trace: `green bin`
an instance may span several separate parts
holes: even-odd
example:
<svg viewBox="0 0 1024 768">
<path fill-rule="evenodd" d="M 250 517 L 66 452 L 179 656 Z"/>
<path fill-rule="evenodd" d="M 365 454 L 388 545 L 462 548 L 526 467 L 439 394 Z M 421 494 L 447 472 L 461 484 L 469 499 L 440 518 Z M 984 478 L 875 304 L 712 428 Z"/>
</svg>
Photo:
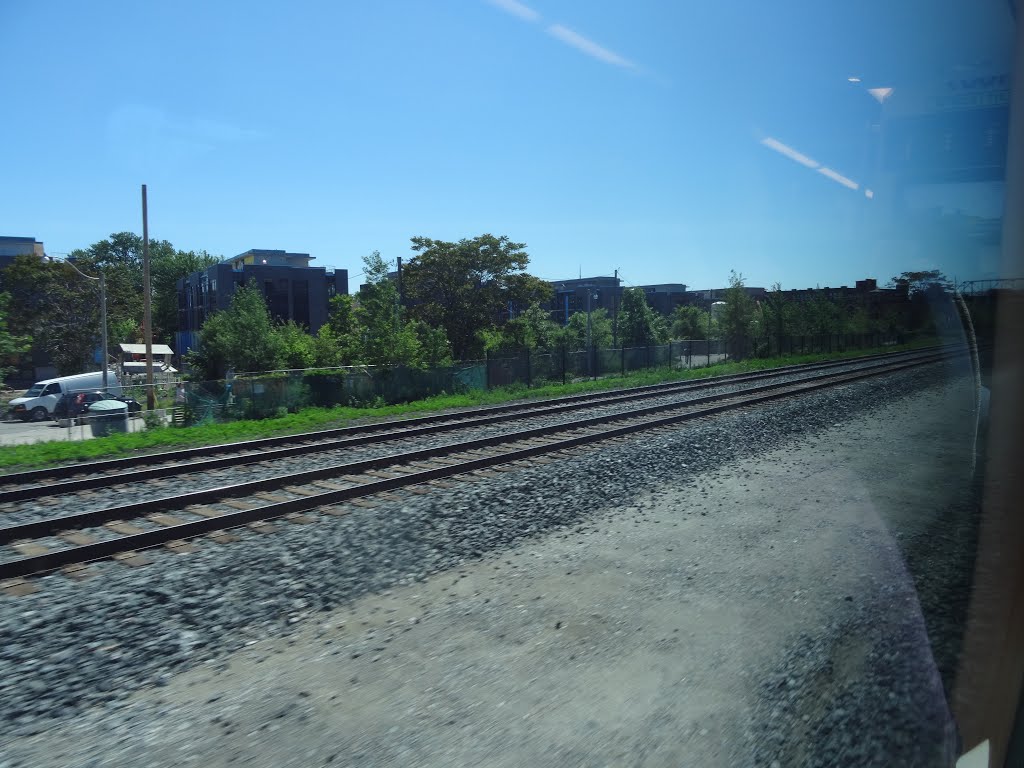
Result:
<svg viewBox="0 0 1024 768">
<path fill-rule="evenodd" d="M 100 437 L 115 433 L 124 433 L 128 431 L 128 404 L 115 400 L 102 400 L 94 403 L 90 406 L 88 420 L 90 424 L 93 437 Z"/>
</svg>

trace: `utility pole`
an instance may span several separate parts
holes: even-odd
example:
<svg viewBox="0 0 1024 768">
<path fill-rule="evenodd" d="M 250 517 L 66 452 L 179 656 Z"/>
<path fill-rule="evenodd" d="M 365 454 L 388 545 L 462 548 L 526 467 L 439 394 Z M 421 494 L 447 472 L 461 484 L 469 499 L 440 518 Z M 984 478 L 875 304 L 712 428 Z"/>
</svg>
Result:
<svg viewBox="0 0 1024 768">
<path fill-rule="evenodd" d="M 400 304 L 404 306 L 403 268 L 403 262 L 402 257 L 397 257 L 397 286 L 399 301 Z"/>
<path fill-rule="evenodd" d="M 710 366 L 710 346 L 712 322 L 712 317 L 714 301 L 714 289 L 708 292 L 710 296 L 708 312 L 709 317 L 708 324 L 708 330 L 706 343 L 707 359 L 707 365 Z"/>
<path fill-rule="evenodd" d="M 143 327 L 146 352 L 147 410 L 153 410 L 155 406 L 155 399 L 152 348 L 151 290 L 150 265 L 148 230 L 147 187 L 143 183 L 142 190 L 143 246 L 143 287 L 144 309 Z"/>
<path fill-rule="evenodd" d="M 614 272 L 613 301 L 613 348 L 618 347 L 617 336 L 617 308 L 619 293 L 618 269 L 616 268 Z"/>
<path fill-rule="evenodd" d="M 108 381 L 108 340 L 105 278 L 104 273 L 101 268 L 99 277 L 101 319 L 101 332 L 102 382 L 102 389 L 107 393 Z"/>
</svg>

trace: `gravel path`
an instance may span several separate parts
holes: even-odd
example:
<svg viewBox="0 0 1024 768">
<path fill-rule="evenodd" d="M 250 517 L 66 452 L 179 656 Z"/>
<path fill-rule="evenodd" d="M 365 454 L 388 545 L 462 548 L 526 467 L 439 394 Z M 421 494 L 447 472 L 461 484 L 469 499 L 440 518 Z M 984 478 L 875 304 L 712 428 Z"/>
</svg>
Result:
<svg viewBox="0 0 1024 768">
<path fill-rule="evenodd" d="M 247 533 L 235 545 L 204 544 L 192 555 L 155 554 L 157 563 L 141 570 L 100 563 L 101 574 L 85 585 L 50 576 L 38 595 L 0 599 L 0 732 L 9 765 L 412 765 L 798 764 L 901 765 L 945 750 L 950 740 L 939 675 L 924 630 L 927 623 L 955 635 L 955 624 L 921 617 L 913 585 L 949 582 L 932 558 L 922 579 L 906 570 L 904 553 L 962 493 L 971 473 L 965 445 L 968 398 L 963 387 L 934 383 L 959 371 L 950 365 L 889 377 L 610 445 L 586 454 L 327 519 L 315 526 L 289 526 L 270 536 Z M 798 746 L 827 726 L 831 741 L 815 752 Z M 836 664 L 836 639 L 856 639 Z M 955 651 L 955 640 L 931 643 Z"/>
</svg>

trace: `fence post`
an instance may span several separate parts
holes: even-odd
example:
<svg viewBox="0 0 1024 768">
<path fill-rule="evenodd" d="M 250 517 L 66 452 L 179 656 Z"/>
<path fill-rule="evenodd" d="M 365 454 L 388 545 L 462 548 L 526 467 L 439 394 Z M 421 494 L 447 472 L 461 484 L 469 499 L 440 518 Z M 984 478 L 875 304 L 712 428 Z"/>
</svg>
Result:
<svg viewBox="0 0 1024 768">
<path fill-rule="evenodd" d="M 489 391 L 491 387 L 490 362 L 490 354 L 488 350 L 485 350 L 485 389 Z"/>
<path fill-rule="evenodd" d="M 625 349 L 624 344 L 620 349 L 620 374 L 624 376 L 625 372 Z"/>
<path fill-rule="evenodd" d="M 650 360 L 650 346 L 648 342 L 645 346 L 645 369 L 651 369 Z"/>
<path fill-rule="evenodd" d="M 565 385 L 566 383 L 566 376 L 567 358 L 566 349 L 565 345 L 562 345 L 561 350 L 562 377 L 562 384 Z"/>
<path fill-rule="evenodd" d="M 672 348 L 672 341 L 670 340 L 668 344 L 668 366 L 670 371 L 674 369 L 673 363 Z"/>
<path fill-rule="evenodd" d="M 529 389 L 532 385 L 532 378 L 531 363 L 530 350 L 528 346 L 525 349 L 526 375 L 526 380 L 527 386 Z"/>
<path fill-rule="evenodd" d="M 597 347 L 594 343 L 591 348 L 592 372 L 593 379 L 596 380 L 598 376 L 598 370 Z"/>
<path fill-rule="evenodd" d="M 710 366 L 710 344 L 711 340 L 709 335 L 706 340 L 706 344 L 707 366 Z"/>
</svg>

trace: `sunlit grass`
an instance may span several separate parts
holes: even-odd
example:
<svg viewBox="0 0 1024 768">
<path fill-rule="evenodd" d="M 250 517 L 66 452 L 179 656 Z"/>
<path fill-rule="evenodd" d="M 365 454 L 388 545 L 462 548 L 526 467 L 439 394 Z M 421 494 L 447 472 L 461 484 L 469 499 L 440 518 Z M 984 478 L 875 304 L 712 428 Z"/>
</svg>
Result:
<svg viewBox="0 0 1024 768">
<path fill-rule="evenodd" d="M 653 369 L 565 383 L 544 383 L 528 388 L 524 385 L 440 395 L 402 404 L 368 407 L 307 408 L 299 412 L 275 418 L 206 424 L 182 428 L 172 427 L 72 442 L 56 441 L 0 448 L 0 470 L 7 472 L 58 464 L 68 464 L 129 455 L 236 442 L 280 435 L 297 434 L 391 418 L 411 417 L 454 409 L 493 405 L 517 400 L 549 398 L 612 389 L 757 371 L 790 365 L 860 357 L 881 352 L 895 352 L 927 346 L 935 342 L 927 339 L 900 346 L 826 354 L 810 354 L 722 363 L 701 368 L 681 370 Z"/>
</svg>

